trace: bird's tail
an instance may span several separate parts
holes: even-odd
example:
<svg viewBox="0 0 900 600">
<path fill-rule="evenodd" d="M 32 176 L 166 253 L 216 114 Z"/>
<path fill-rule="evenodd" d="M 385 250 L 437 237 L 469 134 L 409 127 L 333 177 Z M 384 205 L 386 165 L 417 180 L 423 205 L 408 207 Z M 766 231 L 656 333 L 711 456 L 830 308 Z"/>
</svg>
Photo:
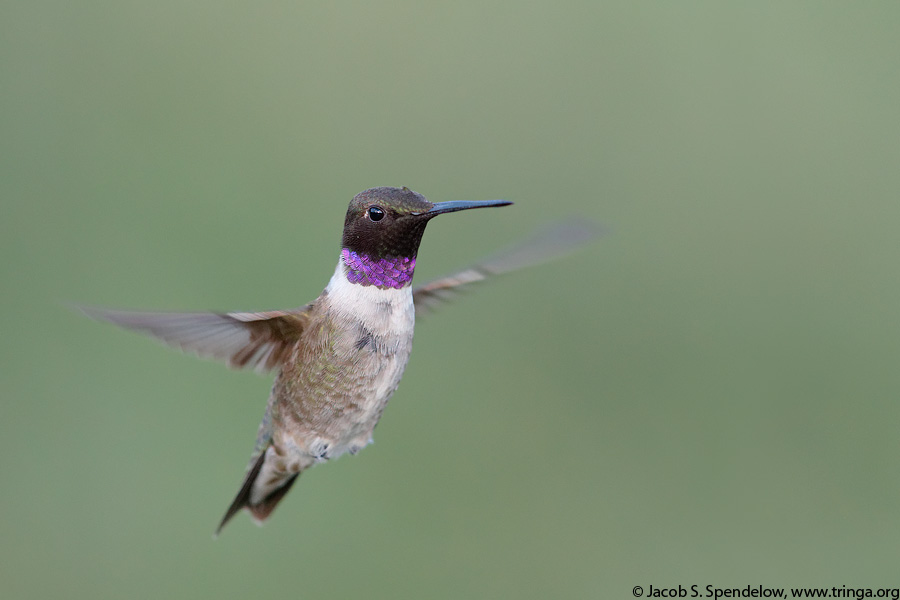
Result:
<svg viewBox="0 0 900 600">
<path fill-rule="evenodd" d="M 240 489 L 222 519 L 214 535 L 218 536 L 224 527 L 241 509 L 246 508 L 251 514 L 255 521 L 260 524 L 266 520 L 299 476 L 300 472 L 288 473 L 274 468 L 274 464 L 277 460 L 274 452 L 270 445 L 263 448 L 259 455 L 253 459 Z"/>
</svg>

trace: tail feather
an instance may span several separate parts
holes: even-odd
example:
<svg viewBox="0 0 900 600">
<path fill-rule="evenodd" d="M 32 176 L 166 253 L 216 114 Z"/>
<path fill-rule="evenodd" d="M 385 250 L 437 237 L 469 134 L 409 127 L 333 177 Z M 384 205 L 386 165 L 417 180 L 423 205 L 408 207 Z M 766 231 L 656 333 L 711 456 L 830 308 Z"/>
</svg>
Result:
<svg viewBox="0 0 900 600">
<path fill-rule="evenodd" d="M 248 504 L 247 508 L 256 520 L 261 523 L 267 519 L 280 501 L 289 490 L 299 475 L 299 473 L 288 478 L 282 486 L 273 491 L 260 503 L 253 505 Z"/>
<path fill-rule="evenodd" d="M 224 527 L 241 509 L 246 508 L 258 523 L 266 520 L 280 501 L 289 490 L 299 475 L 299 472 L 287 478 L 284 483 L 274 489 L 259 502 L 252 504 L 252 492 L 254 484 L 262 471 L 267 455 L 267 448 L 264 448 L 257 458 L 248 472 L 240 489 L 225 514 L 215 532 L 214 537 L 218 537 Z"/>
</svg>

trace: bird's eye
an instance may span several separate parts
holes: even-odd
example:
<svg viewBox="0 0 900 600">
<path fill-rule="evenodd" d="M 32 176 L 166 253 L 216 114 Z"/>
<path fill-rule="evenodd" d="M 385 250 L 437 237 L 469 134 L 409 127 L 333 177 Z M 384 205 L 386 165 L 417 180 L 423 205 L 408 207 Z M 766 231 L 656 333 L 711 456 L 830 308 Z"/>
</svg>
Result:
<svg viewBox="0 0 900 600">
<path fill-rule="evenodd" d="M 381 207 L 373 206 L 368 208 L 368 215 L 371 221 L 375 222 L 379 221 L 385 217 L 385 211 Z"/>
</svg>

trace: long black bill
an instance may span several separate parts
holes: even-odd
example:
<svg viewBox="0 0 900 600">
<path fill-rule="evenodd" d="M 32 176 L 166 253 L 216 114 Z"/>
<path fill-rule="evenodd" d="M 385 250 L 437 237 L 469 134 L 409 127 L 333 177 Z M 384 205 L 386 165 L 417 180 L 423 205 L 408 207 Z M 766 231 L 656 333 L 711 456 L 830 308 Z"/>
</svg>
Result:
<svg viewBox="0 0 900 600">
<path fill-rule="evenodd" d="M 505 206 L 513 204 L 511 201 L 501 200 L 486 200 L 482 201 L 451 201 L 435 203 L 431 209 L 426 212 L 420 214 L 423 216 L 431 217 L 446 213 L 470 209 Z"/>
</svg>

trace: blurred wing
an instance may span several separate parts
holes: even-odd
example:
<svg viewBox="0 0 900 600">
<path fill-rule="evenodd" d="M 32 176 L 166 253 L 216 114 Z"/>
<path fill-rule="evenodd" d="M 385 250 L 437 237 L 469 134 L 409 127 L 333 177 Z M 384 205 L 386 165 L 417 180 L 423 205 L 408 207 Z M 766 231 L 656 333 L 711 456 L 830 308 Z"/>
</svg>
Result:
<svg viewBox="0 0 900 600">
<path fill-rule="evenodd" d="M 226 361 L 233 368 L 252 368 L 259 372 L 265 372 L 280 366 L 287 358 L 293 346 L 299 339 L 308 320 L 307 312 L 311 305 L 291 311 L 274 311 L 253 313 L 237 312 L 219 314 L 213 313 L 164 313 L 111 310 L 88 307 L 79 307 L 86 315 L 155 337 L 170 345 L 203 357 L 210 357 Z"/>
<path fill-rule="evenodd" d="M 531 239 L 458 272 L 422 285 L 412 290 L 417 315 L 428 314 L 436 307 L 453 298 L 460 292 L 469 290 L 473 285 L 495 276 L 556 259 L 574 251 L 603 232 L 598 226 L 582 221 L 568 221 L 554 224 L 536 233 Z"/>
</svg>

